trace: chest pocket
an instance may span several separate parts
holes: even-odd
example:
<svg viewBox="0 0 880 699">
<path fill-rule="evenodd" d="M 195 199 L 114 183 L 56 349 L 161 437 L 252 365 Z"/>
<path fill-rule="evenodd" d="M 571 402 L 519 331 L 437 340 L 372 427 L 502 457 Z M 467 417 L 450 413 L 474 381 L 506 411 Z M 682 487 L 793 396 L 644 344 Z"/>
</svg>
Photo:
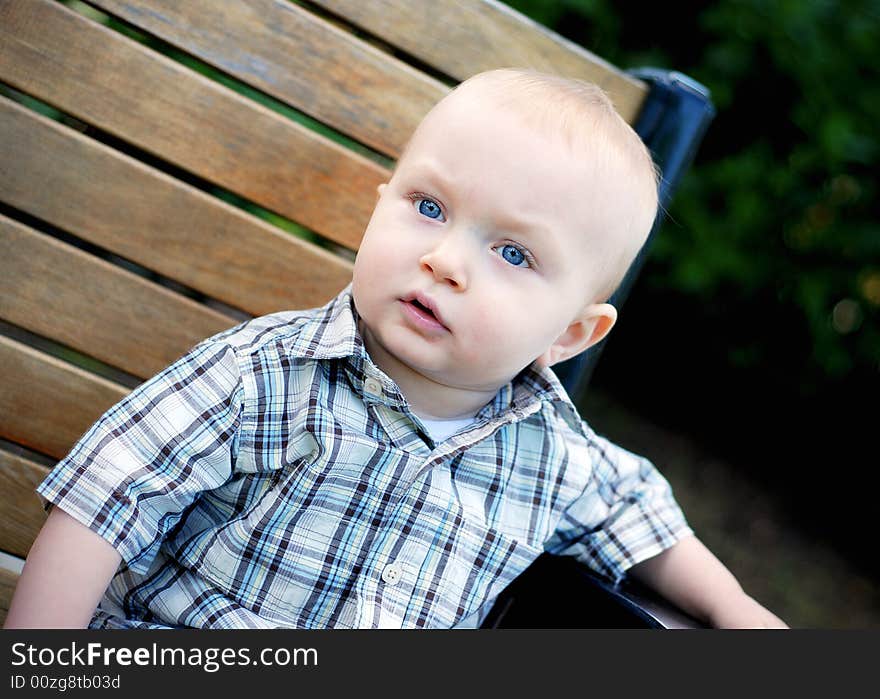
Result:
<svg viewBox="0 0 880 699">
<path fill-rule="evenodd" d="M 494 526 L 480 514 L 464 508 L 448 487 L 448 470 L 440 466 L 435 470 L 424 474 L 424 487 L 415 487 L 408 493 L 401 509 L 401 520 L 394 529 L 401 530 L 404 516 L 411 530 L 401 552 L 415 568 L 405 612 L 399 624 L 404 627 L 450 628 L 487 605 L 542 553 L 543 549 Z"/>
<path fill-rule="evenodd" d="M 458 526 L 447 564 L 442 574 L 439 599 L 432 611 L 429 626 L 437 628 L 449 628 L 483 608 L 488 609 L 496 597 L 541 554 L 542 550 L 513 538 L 477 520 L 464 517 Z"/>
</svg>

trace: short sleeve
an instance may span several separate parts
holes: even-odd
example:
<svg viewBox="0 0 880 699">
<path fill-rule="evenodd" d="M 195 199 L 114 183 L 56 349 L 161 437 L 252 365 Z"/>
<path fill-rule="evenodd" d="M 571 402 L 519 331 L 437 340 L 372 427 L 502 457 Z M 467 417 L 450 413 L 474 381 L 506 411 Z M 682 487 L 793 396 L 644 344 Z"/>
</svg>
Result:
<svg viewBox="0 0 880 699">
<path fill-rule="evenodd" d="M 597 435 L 585 426 L 587 437 L 587 454 L 593 472 L 584 490 L 565 510 L 554 533 L 545 544 L 545 549 L 553 554 L 572 555 L 600 574 L 616 582 L 620 581 L 629 567 L 660 553 L 693 533 L 673 495 L 670 485 L 649 460 L 634 454 Z"/>
<path fill-rule="evenodd" d="M 215 340 L 206 340 L 109 409 L 88 431 L 36 489 L 39 495 L 96 532 L 116 548 L 132 571 L 145 572 L 164 538 L 202 491 L 214 489 L 230 479 L 234 468 L 242 408 L 242 384 L 233 347 Z"/>
</svg>

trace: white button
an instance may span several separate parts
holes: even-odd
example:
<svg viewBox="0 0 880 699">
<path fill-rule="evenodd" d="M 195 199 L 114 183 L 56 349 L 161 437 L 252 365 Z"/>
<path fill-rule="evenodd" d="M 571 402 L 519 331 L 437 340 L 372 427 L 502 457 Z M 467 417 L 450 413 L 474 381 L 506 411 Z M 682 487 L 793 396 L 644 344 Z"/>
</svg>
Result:
<svg viewBox="0 0 880 699">
<path fill-rule="evenodd" d="M 394 585 L 400 580 L 401 574 L 400 568 L 395 564 L 392 563 L 385 566 L 381 575 L 383 581 L 389 585 Z"/>
<path fill-rule="evenodd" d="M 368 378 L 365 382 L 365 388 L 368 393 L 380 396 L 382 395 L 382 389 L 381 385 L 377 380 L 372 378 Z"/>
</svg>

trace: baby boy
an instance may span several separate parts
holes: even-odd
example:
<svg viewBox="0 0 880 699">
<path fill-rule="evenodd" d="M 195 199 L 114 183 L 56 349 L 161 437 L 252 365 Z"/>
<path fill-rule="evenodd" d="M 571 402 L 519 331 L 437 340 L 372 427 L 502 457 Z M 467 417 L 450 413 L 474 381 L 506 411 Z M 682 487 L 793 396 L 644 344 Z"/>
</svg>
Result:
<svg viewBox="0 0 880 699">
<path fill-rule="evenodd" d="M 37 489 L 53 508 L 28 557 L 7 620 L 7 627 L 396 628 L 477 627 L 503 589 L 543 551 L 573 556 L 613 580 L 632 574 L 691 614 L 715 626 L 784 626 L 782 621 L 745 594 L 731 573 L 693 536 L 665 481 L 650 463 L 597 436 L 582 420 L 550 368 L 605 338 L 618 316 L 607 301 L 647 237 L 658 208 L 656 172 L 645 146 L 596 86 L 528 71 L 502 70 L 475 75 L 439 103 L 421 122 L 379 196 L 357 256 L 352 284 L 322 309 L 265 315 L 204 341 L 105 414 Z"/>
</svg>

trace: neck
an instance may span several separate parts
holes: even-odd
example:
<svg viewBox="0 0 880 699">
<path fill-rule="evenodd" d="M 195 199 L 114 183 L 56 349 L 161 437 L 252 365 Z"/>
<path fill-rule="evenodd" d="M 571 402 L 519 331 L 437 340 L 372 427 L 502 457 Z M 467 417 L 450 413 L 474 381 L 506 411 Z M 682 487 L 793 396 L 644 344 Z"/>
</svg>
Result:
<svg viewBox="0 0 880 699">
<path fill-rule="evenodd" d="M 372 336 L 368 328 L 362 326 L 362 336 L 368 352 L 373 362 L 395 382 L 407 400 L 411 408 L 419 417 L 431 419 L 450 419 L 462 417 L 471 417 L 494 397 L 497 389 L 472 389 L 449 385 L 435 380 L 418 372 L 385 350 Z"/>
</svg>

